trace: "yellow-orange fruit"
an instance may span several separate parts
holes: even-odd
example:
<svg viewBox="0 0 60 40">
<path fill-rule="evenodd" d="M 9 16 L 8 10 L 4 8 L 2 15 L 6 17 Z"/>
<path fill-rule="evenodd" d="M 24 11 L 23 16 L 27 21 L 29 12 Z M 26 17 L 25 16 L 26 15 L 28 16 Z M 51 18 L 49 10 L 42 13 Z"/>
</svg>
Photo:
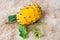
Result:
<svg viewBox="0 0 60 40">
<path fill-rule="evenodd" d="M 42 14 L 41 6 L 40 8 L 38 5 L 32 4 L 34 5 L 30 5 L 21 9 L 20 10 L 17 14 L 16 16 L 17 18 L 17 22 L 18 20 L 19 24 L 28 24 L 26 25 L 30 24 L 33 24 L 34 23 L 41 18 Z"/>
</svg>

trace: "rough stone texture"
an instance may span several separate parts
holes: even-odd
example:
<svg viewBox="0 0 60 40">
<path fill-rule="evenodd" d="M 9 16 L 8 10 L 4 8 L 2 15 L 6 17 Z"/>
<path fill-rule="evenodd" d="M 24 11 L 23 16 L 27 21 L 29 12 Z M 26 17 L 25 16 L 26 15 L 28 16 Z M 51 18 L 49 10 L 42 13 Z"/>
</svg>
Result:
<svg viewBox="0 0 60 40">
<path fill-rule="evenodd" d="M 7 18 L 9 15 L 16 14 L 21 7 L 23 7 L 23 4 L 25 6 L 30 4 L 35 3 L 41 6 L 42 10 L 43 17 L 41 18 L 43 19 L 41 19 L 44 24 L 46 24 L 46 29 L 44 33 L 46 35 L 42 38 L 40 38 L 38 39 L 34 38 L 34 37 L 31 31 L 29 34 L 29 38 L 25 40 L 60 40 L 60 0 L 29 0 L 31 1 L 27 0 L 28 1 L 24 0 L 25 1 L 21 0 L 0 0 L 0 40 L 24 40 L 20 37 L 19 37 L 17 28 L 18 26 L 18 24 L 17 23 L 11 24 L 5 24 L 6 21 L 7 23 Z"/>
</svg>

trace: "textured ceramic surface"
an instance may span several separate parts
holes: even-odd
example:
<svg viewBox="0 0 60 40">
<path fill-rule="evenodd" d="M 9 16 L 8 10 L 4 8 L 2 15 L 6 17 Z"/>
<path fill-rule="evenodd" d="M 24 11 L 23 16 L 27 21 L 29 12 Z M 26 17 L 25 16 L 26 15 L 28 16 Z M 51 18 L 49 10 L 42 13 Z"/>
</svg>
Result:
<svg viewBox="0 0 60 40">
<path fill-rule="evenodd" d="M 41 6 L 42 9 L 42 14 L 43 14 L 43 16 L 42 19 L 41 19 L 43 23 L 46 25 L 46 29 L 44 33 L 46 35 L 43 38 L 35 39 L 33 34 L 32 34 L 32 32 L 29 33 L 29 38 L 25 40 L 60 40 L 60 0 L 34 0 L 32 1 L 33 3 L 36 3 Z M 28 2 L 28 0 L 27 1 L 26 0 L 0 0 L 0 40 L 23 40 L 21 37 L 19 37 L 19 35 L 18 35 L 18 30 L 17 30 L 18 24 L 17 23 L 14 23 L 14 24 L 9 24 L 8 25 L 4 23 L 7 22 L 7 18 L 9 15 L 16 14 L 19 10 L 20 8 L 23 7 L 24 4 L 25 6 L 31 4 L 31 2 L 30 1 Z M 23 2 L 23 1 L 25 1 Z M 27 4 L 28 3 L 28 4 Z"/>
</svg>

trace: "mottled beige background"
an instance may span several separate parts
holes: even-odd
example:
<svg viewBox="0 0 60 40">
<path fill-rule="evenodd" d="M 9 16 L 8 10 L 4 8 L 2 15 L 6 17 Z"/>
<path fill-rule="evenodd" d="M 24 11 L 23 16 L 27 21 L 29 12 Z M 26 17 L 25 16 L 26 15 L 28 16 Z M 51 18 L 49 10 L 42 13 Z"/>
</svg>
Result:
<svg viewBox="0 0 60 40">
<path fill-rule="evenodd" d="M 18 26 L 18 24 L 16 23 L 12 24 L 8 24 L 8 25 L 4 23 L 7 22 L 7 17 L 10 15 L 18 13 L 16 12 L 19 11 L 20 8 L 24 6 L 23 5 L 25 6 L 31 4 L 33 3 L 31 2 L 39 4 L 41 6 L 42 10 L 43 16 L 41 20 L 46 26 L 46 28 L 44 32 L 45 36 L 43 38 L 39 38 L 39 39 L 34 38 L 34 36 L 31 31 L 29 34 L 29 38 L 25 40 L 60 40 L 60 0 L 32 0 L 34 1 L 30 0 L 32 1 L 26 0 L 0 0 L 0 40 L 24 40 L 20 37 L 19 37 L 17 28 Z"/>
</svg>

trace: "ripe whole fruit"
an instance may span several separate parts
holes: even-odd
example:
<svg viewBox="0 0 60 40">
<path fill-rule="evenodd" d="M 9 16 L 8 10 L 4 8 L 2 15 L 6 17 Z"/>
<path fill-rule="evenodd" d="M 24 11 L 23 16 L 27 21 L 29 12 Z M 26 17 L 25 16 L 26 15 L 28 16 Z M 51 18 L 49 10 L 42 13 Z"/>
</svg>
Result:
<svg viewBox="0 0 60 40">
<path fill-rule="evenodd" d="M 21 9 L 20 10 L 17 14 L 16 16 L 17 20 L 19 23 L 20 24 L 26 24 L 27 25 L 35 23 L 35 22 L 41 18 L 42 14 L 41 6 L 40 8 L 38 5 L 34 4 L 32 5 L 30 5 Z"/>
</svg>

